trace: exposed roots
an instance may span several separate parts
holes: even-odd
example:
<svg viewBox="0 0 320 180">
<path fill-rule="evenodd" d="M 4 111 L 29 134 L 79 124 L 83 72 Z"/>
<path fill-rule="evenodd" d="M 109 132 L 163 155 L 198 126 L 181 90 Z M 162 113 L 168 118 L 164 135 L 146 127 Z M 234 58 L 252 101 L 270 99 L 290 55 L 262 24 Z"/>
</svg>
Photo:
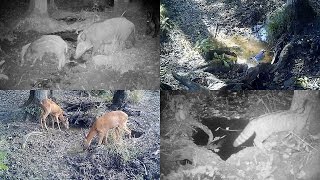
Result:
<svg viewBox="0 0 320 180">
<path fill-rule="evenodd" d="M 24 136 L 24 143 L 22 145 L 22 149 L 26 149 L 25 148 L 28 138 L 32 135 L 40 135 L 44 133 L 42 132 L 32 131 L 34 132 L 28 133 L 28 134 Z"/>
</svg>

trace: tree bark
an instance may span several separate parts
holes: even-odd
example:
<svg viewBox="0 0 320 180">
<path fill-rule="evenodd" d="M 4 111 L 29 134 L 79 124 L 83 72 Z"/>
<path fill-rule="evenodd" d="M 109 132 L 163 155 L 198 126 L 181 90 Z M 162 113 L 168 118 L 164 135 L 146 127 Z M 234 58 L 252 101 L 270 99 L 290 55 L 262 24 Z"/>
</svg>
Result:
<svg viewBox="0 0 320 180">
<path fill-rule="evenodd" d="M 34 109 L 32 110 L 39 108 L 39 105 L 42 100 L 48 98 L 49 90 L 30 90 L 29 98 L 28 99 L 22 106 L 23 108 L 28 109 Z M 34 111 L 27 111 L 26 109 L 25 113 L 26 111 L 24 118 L 26 120 L 30 118 L 31 119 L 35 119 L 39 118 L 39 114 Z"/>
<path fill-rule="evenodd" d="M 49 0 L 49 7 L 50 11 L 54 11 L 58 9 L 54 1 L 55 0 Z"/>
<path fill-rule="evenodd" d="M 47 0 L 30 0 L 28 12 L 28 14 L 40 16 L 46 16 L 47 18 L 48 14 Z"/>
<path fill-rule="evenodd" d="M 127 100 L 127 95 L 125 91 L 126 90 L 119 90 L 115 91 L 115 92 L 113 97 L 111 109 L 114 110 L 119 110 L 124 108 Z"/>
</svg>

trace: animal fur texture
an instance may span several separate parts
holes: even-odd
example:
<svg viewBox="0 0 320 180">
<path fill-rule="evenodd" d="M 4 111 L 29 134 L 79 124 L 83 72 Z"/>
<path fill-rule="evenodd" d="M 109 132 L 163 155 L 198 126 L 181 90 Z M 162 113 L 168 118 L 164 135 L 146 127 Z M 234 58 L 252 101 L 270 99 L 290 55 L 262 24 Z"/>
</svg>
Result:
<svg viewBox="0 0 320 180">
<path fill-rule="evenodd" d="M 66 63 L 66 58 L 65 53 L 67 53 L 68 47 L 67 43 L 59 36 L 53 35 L 43 35 L 43 36 L 35 41 L 26 45 L 22 47 L 21 56 L 21 66 L 23 66 L 25 62 L 26 61 L 30 61 L 32 62 L 31 67 L 35 65 L 36 61 L 39 59 L 41 60 L 45 53 L 51 53 L 55 54 L 58 60 L 58 69 L 61 70 L 62 68 Z"/>
<path fill-rule="evenodd" d="M 277 112 L 261 116 L 249 122 L 249 123 L 241 133 L 236 139 L 233 144 L 234 147 L 237 147 L 242 144 L 246 141 L 255 133 L 254 143 L 258 148 L 263 149 L 263 141 L 265 140 L 274 133 L 286 131 L 292 131 L 299 134 L 305 126 L 311 109 L 312 109 L 312 105 L 307 105 L 303 112 L 299 111 L 285 111 Z"/>
</svg>

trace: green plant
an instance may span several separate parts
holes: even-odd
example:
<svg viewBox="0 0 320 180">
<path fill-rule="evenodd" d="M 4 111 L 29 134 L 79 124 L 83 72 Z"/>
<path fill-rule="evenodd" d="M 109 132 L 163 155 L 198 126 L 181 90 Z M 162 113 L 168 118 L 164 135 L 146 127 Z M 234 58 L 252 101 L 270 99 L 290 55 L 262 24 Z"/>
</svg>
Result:
<svg viewBox="0 0 320 180">
<path fill-rule="evenodd" d="M 169 21 L 169 17 L 167 15 L 167 11 L 163 4 L 160 4 L 160 28 L 162 32 L 165 31 L 167 31 L 172 28 L 172 26 Z"/>
<path fill-rule="evenodd" d="M 3 171 L 8 170 L 8 166 L 5 164 L 7 153 L 3 151 L 0 151 L 0 171 Z"/>
<path fill-rule="evenodd" d="M 129 92 L 128 93 L 128 98 L 129 102 L 134 103 L 132 104 L 137 104 L 142 99 L 143 95 L 143 91 L 141 90 L 134 90 Z"/>
<path fill-rule="evenodd" d="M 39 116 L 42 110 L 41 107 L 37 106 L 28 106 L 24 108 L 25 111 L 33 116 Z"/>
<path fill-rule="evenodd" d="M 305 77 L 301 77 L 296 80 L 296 84 L 299 86 L 304 87 L 302 88 L 307 88 L 308 84 L 309 84 L 309 80 L 308 77 L 303 76 Z"/>
<path fill-rule="evenodd" d="M 121 139 L 120 138 L 119 142 L 116 142 L 115 137 L 111 138 L 110 139 L 111 134 L 115 135 L 114 130 L 112 130 L 111 132 L 110 130 L 108 141 L 109 143 L 107 144 L 108 152 L 113 155 L 118 156 L 120 156 L 124 163 L 128 163 L 129 161 L 134 159 L 138 156 L 140 152 L 139 148 L 135 147 L 131 144 L 123 143 L 123 140 Z M 124 132 L 122 131 L 121 130 L 120 137 L 122 138 L 124 136 Z"/>
<path fill-rule="evenodd" d="M 292 20 L 291 15 L 290 17 L 291 12 L 289 8 L 285 7 L 283 7 L 278 9 L 269 16 L 267 21 L 267 25 L 266 27 L 269 38 L 272 41 L 274 41 L 280 37 L 283 33 L 287 31 L 287 29 L 290 24 Z"/>
<path fill-rule="evenodd" d="M 99 97 L 105 100 L 105 102 L 109 103 L 112 102 L 113 96 L 113 92 L 109 90 L 91 90 L 90 93 L 93 96 Z"/>
<path fill-rule="evenodd" d="M 223 64 L 225 66 L 229 68 L 230 67 L 229 62 L 233 63 L 237 60 L 236 57 L 230 56 L 229 56 L 225 54 L 218 55 L 217 53 L 214 53 L 214 57 L 215 59 L 213 60 L 217 61 L 221 61 Z"/>
<path fill-rule="evenodd" d="M 209 37 L 210 38 L 206 38 L 202 40 L 197 40 L 195 44 L 195 47 L 194 48 L 201 53 L 210 51 L 211 50 L 217 49 L 225 47 L 223 44 L 214 39 Z"/>
</svg>

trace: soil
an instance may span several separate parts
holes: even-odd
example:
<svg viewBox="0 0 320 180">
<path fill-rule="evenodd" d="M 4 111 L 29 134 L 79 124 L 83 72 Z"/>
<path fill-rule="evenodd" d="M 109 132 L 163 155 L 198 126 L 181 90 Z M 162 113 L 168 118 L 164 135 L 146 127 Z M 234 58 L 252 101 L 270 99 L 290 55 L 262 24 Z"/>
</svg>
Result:
<svg viewBox="0 0 320 180">
<path fill-rule="evenodd" d="M 84 137 L 84 133 L 89 131 L 88 127 L 81 128 L 77 125 L 71 124 L 70 129 L 66 130 L 63 126 L 60 132 L 58 128 L 52 129 L 50 122 L 48 131 L 41 129 L 38 121 L 34 119 L 26 120 L 22 119 L 24 110 L 18 109 L 28 97 L 29 91 L 4 91 L 0 92 L 1 106 L 0 116 L 2 120 L 0 128 L 0 149 L 8 154 L 4 163 L 10 168 L 6 171 L 1 171 L 0 178 L 9 179 L 160 179 L 160 120 L 160 95 L 159 91 L 142 91 L 143 95 L 138 104 L 128 104 L 129 107 L 141 111 L 140 116 L 129 116 L 128 126 L 132 131 L 132 136 L 130 140 L 126 135 L 120 143 L 115 143 L 110 135 L 107 145 L 97 146 L 97 139 L 94 139 L 91 145 L 87 151 L 82 151 L 82 144 Z M 54 96 L 58 104 L 65 108 L 65 103 L 94 102 L 104 102 L 103 98 L 91 96 L 87 97 L 80 96 L 78 91 L 54 91 Z M 87 112 L 97 116 L 109 110 L 106 107 L 106 103 Z M 76 112 L 67 112 L 68 118 Z"/>
<path fill-rule="evenodd" d="M 104 89 L 106 86 L 109 89 L 159 89 L 159 36 L 153 39 L 151 35 L 146 35 L 147 23 L 147 8 L 142 6 L 140 1 L 134 1 L 127 6 L 121 4 L 116 8 L 107 8 L 101 12 L 91 12 L 90 8 L 81 7 L 79 1 L 55 1 L 59 10 L 50 14 L 51 18 L 62 19 L 58 22 L 67 23 L 64 29 L 58 28 L 53 32 L 39 33 L 32 31 L 25 32 L 11 31 L 1 35 L 0 48 L 0 60 L 5 62 L 2 66 L 1 74 L 8 75 L 8 80 L 2 79 L 0 83 L 0 89 L 26 89 L 37 88 L 60 89 Z M 125 11 L 124 17 L 135 24 L 136 32 L 136 42 L 134 47 L 106 56 L 105 62 L 93 63 L 90 50 L 78 60 L 73 59 L 77 42 L 77 35 L 75 30 L 81 30 L 94 21 L 102 20 L 120 16 Z M 56 34 L 61 36 L 68 44 L 67 62 L 66 66 L 60 72 L 57 68 L 57 59 L 50 54 L 43 56 L 42 60 L 38 60 L 32 68 L 30 63 L 20 67 L 21 57 L 20 53 L 23 46 L 34 41 L 44 34 Z M 28 3 L 24 1 L 20 1 L 1 9 L 2 18 L 0 20 L 0 25 L 1 29 L 6 30 L 13 24 L 24 17 L 20 15 L 27 11 Z M 82 15 L 89 17 L 89 21 L 83 18 L 65 18 Z M 62 35 L 67 32 L 67 36 Z"/>
<path fill-rule="evenodd" d="M 209 1 L 203 0 L 195 1 L 191 0 L 183 1 L 170 1 L 164 0 L 163 3 L 168 13 L 169 22 L 173 27 L 162 35 L 160 39 L 161 52 L 160 53 L 160 75 L 161 83 L 168 85 L 173 89 L 188 89 L 173 78 L 172 73 L 173 71 L 211 90 L 217 90 L 223 88 L 236 90 L 247 89 L 319 89 L 319 68 L 318 68 L 320 53 L 318 44 L 319 40 L 319 22 L 318 18 L 306 25 L 299 25 L 301 28 L 293 35 L 288 33 L 284 34 L 283 40 L 279 39 L 278 45 L 270 42 L 263 47 L 270 53 L 269 56 L 275 56 L 274 64 L 266 63 L 269 65 L 261 64 L 258 74 L 253 74 L 254 78 L 250 83 L 242 81 L 246 71 L 249 67 L 245 64 L 234 64 L 230 63 L 228 68 L 222 63 L 218 65 L 208 62 L 213 59 L 207 59 L 206 55 L 202 54 L 195 50 L 196 42 L 206 38 L 216 36 L 216 39 L 225 41 L 240 37 L 248 40 L 239 44 L 240 48 L 249 47 L 248 53 L 251 53 L 251 57 L 258 53 L 254 44 L 250 44 L 250 40 L 255 38 L 257 31 L 255 28 L 257 25 L 261 26 L 266 23 L 268 15 L 285 4 L 285 1 L 269 1 L 265 0 L 255 1 L 231 1 L 225 0 Z M 279 62 L 279 55 L 284 46 L 290 42 L 293 44 L 286 62 Z M 306 83 L 302 86 L 300 78 L 304 78 Z M 284 67 L 278 68 L 279 64 Z M 247 83 L 248 86 L 242 85 Z"/>
</svg>

